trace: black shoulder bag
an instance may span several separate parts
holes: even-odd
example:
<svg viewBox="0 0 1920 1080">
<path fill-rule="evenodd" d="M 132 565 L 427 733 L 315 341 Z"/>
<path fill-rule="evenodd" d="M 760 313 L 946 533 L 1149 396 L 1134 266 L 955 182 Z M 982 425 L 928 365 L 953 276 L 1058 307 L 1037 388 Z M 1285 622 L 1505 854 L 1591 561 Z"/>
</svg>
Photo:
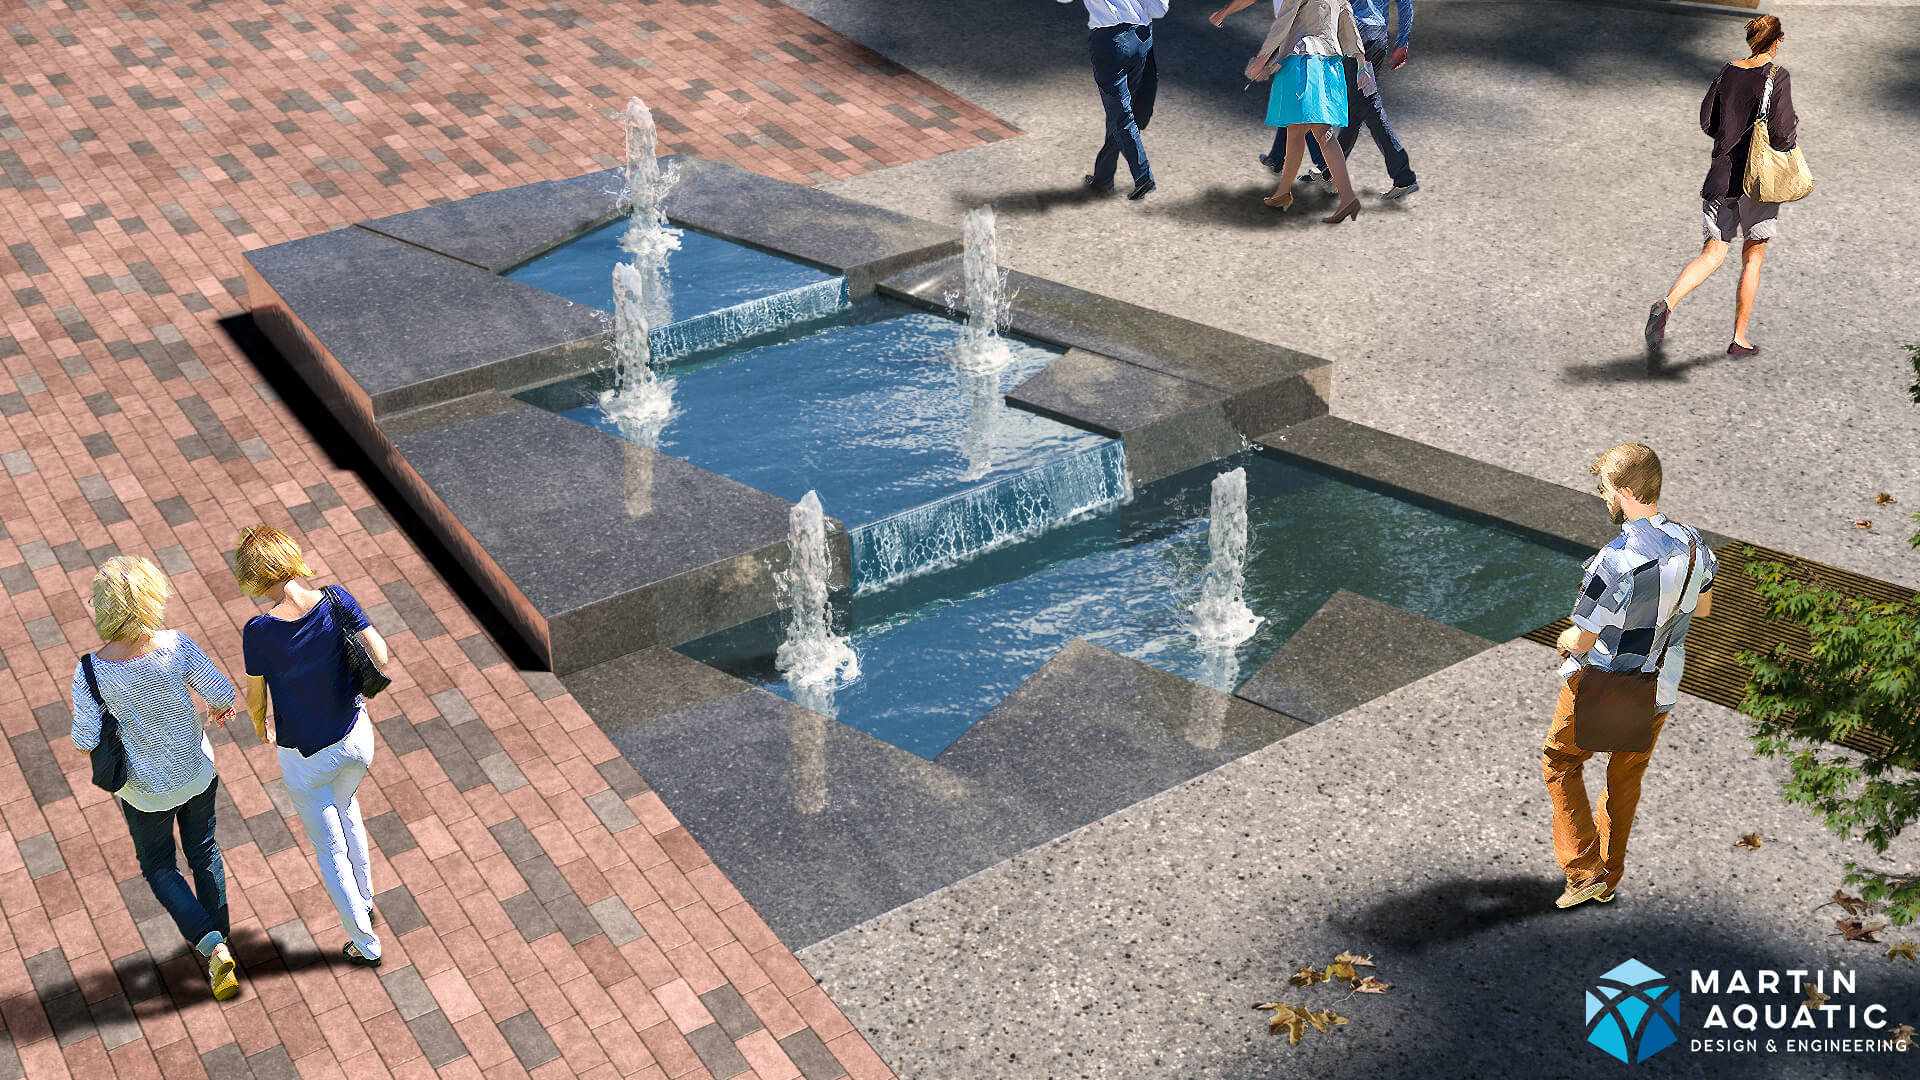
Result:
<svg viewBox="0 0 1920 1080">
<path fill-rule="evenodd" d="M 347 624 L 346 610 L 335 595 L 333 586 L 325 586 L 322 590 L 332 608 L 333 620 L 341 638 L 344 659 L 353 685 L 358 693 L 366 698 L 373 698 L 389 686 L 391 681 L 381 670 Z"/>
<path fill-rule="evenodd" d="M 81 662 L 90 693 L 99 706 L 101 721 L 99 743 L 90 754 L 93 785 L 110 793 L 116 793 L 128 783 L 128 768 L 124 747 L 119 734 L 119 722 L 108 709 L 100 693 L 92 665 L 93 655 L 82 655 Z"/>
</svg>

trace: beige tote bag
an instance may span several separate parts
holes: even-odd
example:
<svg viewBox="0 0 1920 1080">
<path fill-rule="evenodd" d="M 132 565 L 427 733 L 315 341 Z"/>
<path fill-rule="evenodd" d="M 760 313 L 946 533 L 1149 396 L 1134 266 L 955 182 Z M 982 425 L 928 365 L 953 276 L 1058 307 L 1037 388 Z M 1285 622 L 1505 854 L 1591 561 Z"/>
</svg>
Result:
<svg viewBox="0 0 1920 1080">
<path fill-rule="evenodd" d="M 1750 130 L 1748 156 L 1743 188 L 1747 197 L 1756 202 L 1784 203 L 1802 199 L 1813 191 L 1814 181 L 1799 146 L 1787 151 L 1776 150 L 1771 145 L 1768 120 L 1768 113 L 1774 74 L 1770 63 L 1759 114 Z"/>
</svg>

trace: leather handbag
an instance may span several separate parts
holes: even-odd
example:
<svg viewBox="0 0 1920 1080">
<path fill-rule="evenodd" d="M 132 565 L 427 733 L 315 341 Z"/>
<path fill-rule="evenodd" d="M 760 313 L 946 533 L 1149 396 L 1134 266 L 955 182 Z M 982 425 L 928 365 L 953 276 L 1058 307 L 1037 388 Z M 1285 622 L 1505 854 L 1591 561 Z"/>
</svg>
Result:
<svg viewBox="0 0 1920 1080">
<path fill-rule="evenodd" d="M 1802 152 L 1797 145 L 1791 151 L 1774 150 L 1770 140 L 1768 114 L 1774 74 L 1770 63 L 1759 112 L 1750 130 L 1748 155 L 1743 189 L 1748 198 L 1756 202 L 1782 203 L 1801 200 L 1813 191 L 1814 182 Z"/>
<path fill-rule="evenodd" d="M 81 662 L 90 693 L 99 706 L 101 721 L 99 744 L 90 753 L 93 785 L 110 793 L 118 793 L 128 783 L 128 767 L 123 743 L 120 737 L 118 720 L 109 711 L 100 693 L 92 664 L 93 655 L 82 655 Z"/>
<path fill-rule="evenodd" d="M 344 605 L 340 603 L 332 586 L 325 586 L 322 590 L 332 607 L 333 620 L 341 638 L 344 659 L 353 685 L 357 693 L 366 698 L 373 698 L 389 686 L 391 681 L 381 670 L 353 632 L 348 629 Z"/>
<path fill-rule="evenodd" d="M 1574 677 L 1573 692 L 1572 740 L 1581 751 L 1646 753 L 1653 746 L 1659 674 L 1671 643 L 1671 631 L 1692 578 L 1697 548 L 1689 534 L 1689 561 L 1673 615 L 1668 621 L 1660 654 L 1653 672 L 1614 673 L 1583 665 Z"/>
</svg>

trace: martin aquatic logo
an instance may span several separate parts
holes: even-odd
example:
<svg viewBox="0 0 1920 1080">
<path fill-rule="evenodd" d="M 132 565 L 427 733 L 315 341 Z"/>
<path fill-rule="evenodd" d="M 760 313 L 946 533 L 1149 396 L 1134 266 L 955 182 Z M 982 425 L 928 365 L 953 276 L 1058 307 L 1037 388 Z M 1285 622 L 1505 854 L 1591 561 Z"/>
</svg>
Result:
<svg viewBox="0 0 1920 1080">
<path fill-rule="evenodd" d="M 1624 1063 L 1635 1064 L 1678 1041 L 1679 1013 L 1679 993 L 1666 977 L 1632 958 L 1602 975 L 1596 985 L 1585 992 L 1586 1029 L 1588 1041 Z"/>
</svg>

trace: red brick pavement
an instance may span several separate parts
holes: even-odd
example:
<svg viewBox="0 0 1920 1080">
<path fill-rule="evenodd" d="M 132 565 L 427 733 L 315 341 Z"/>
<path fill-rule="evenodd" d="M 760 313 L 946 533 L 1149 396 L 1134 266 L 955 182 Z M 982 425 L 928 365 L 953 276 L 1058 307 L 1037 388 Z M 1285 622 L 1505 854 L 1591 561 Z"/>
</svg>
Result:
<svg viewBox="0 0 1920 1080">
<path fill-rule="evenodd" d="M 261 0 L 21 0 L 0 7 L 0 283 L 0 587 L 0 1077 L 397 1076 L 888 1077 L 889 1070 L 557 681 L 509 665 L 405 534 L 393 528 L 357 476 L 337 468 L 221 331 L 217 319 L 241 306 L 240 251 L 440 200 L 614 165 L 622 146 L 616 111 L 636 92 L 654 107 L 666 149 L 719 158 L 796 182 L 843 176 L 1017 134 L 1013 129 L 772 0 L 442 1 L 436 6 Z M 364 793 L 387 958 L 379 973 L 325 962 L 344 938 L 278 784 L 273 752 L 244 732 L 219 742 L 222 840 L 246 993 L 218 1004 L 140 879 L 123 821 L 66 742 L 66 689 L 79 652 L 95 643 L 84 600 L 94 565 L 114 552 L 143 554 L 164 566 L 179 594 L 168 614 L 231 674 L 239 672 L 239 625 L 258 608 L 238 592 L 223 560 L 241 526 L 260 519 L 295 532 L 321 576 L 348 586 L 392 633 L 397 683 L 374 703 L 379 755 Z"/>
</svg>

